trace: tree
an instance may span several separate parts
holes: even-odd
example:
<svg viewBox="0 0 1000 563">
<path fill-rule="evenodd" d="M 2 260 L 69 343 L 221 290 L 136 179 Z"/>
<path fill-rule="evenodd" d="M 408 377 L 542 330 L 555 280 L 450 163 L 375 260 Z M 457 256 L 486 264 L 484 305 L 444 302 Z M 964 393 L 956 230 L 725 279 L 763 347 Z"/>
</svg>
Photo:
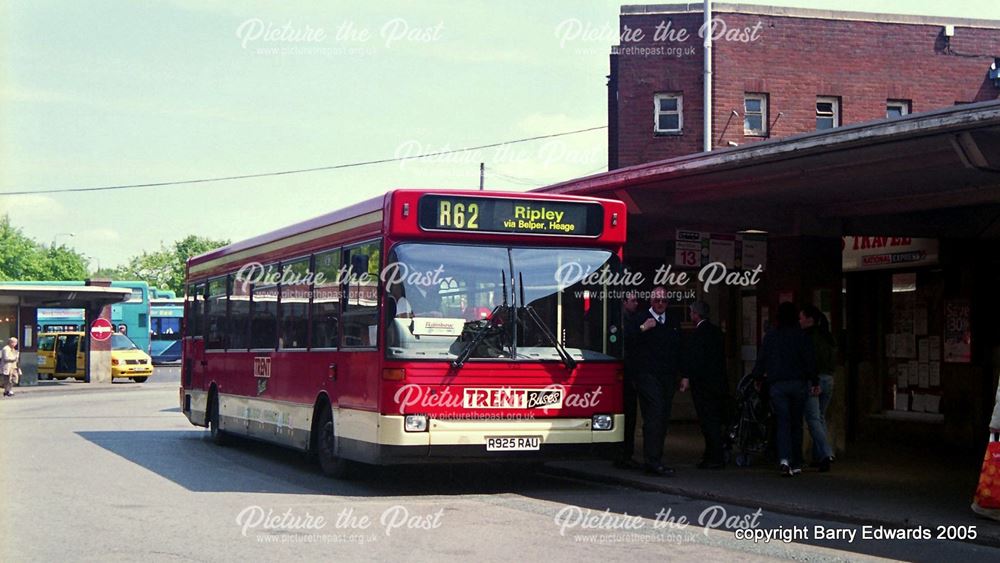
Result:
<svg viewBox="0 0 1000 563">
<path fill-rule="evenodd" d="M 102 267 L 94 272 L 91 277 L 99 279 L 119 280 L 124 278 L 120 278 L 118 274 L 119 272 L 118 268 Z"/>
<path fill-rule="evenodd" d="M 42 279 L 63 281 L 70 280 L 82 280 L 88 277 L 87 263 L 84 257 L 74 250 L 64 246 L 56 246 L 44 251 L 43 269 L 45 273 Z"/>
<path fill-rule="evenodd" d="M 190 235 L 175 242 L 169 247 L 163 246 L 157 251 L 143 253 L 130 259 L 127 264 L 116 269 L 114 279 L 144 280 L 152 287 L 174 291 L 178 295 L 184 295 L 185 264 L 190 257 L 230 244 L 228 240 L 214 240 L 194 235 Z"/>
<path fill-rule="evenodd" d="M 63 245 L 47 248 L 27 236 L 18 228 L 11 225 L 9 217 L 5 215 L 0 220 L 0 281 L 40 281 L 51 280 L 58 281 L 81 280 L 87 277 L 86 261 L 83 256 L 74 250 Z"/>
</svg>

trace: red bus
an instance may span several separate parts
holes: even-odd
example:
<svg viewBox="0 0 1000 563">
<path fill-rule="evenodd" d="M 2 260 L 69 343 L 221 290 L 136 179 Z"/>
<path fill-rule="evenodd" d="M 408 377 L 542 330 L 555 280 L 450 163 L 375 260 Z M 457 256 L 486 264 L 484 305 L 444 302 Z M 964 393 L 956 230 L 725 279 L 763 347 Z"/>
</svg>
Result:
<svg viewBox="0 0 1000 563">
<path fill-rule="evenodd" d="M 619 201 L 529 193 L 509 194 L 444 190 L 395 190 L 375 199 L 189 259 L 188 265 L 180 406 L 192 424 L 207 427 L 216 442 L 234 434 L 273 442 L 314 454 L 326 474 L 343 475 L 354 462 L 388 464 L 436 461 L 517 460 L 603 455 L 623 440 L 620 290 L 621 256 L 626 230 L 626 208 Z"/>
</svg>

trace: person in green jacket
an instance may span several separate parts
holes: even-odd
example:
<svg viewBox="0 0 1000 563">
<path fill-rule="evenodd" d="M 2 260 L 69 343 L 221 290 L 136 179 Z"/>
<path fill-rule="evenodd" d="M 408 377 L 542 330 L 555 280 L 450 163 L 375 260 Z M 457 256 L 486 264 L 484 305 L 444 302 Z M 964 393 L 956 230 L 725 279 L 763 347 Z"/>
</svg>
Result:
<svg viewBox="0 0 1000 563">
<path fill-rule="evenodd" d="M 833 455 L 833 451 L 826 425 L 826 412 L 832 398 L 836 357 L 836 346 L 826 317 L 816 306 L 808 305 L 801 310 L 799 317 L 800 326 L 807 334 L 812 341 L 816 357 L 816 367 L 819 375 L 820 391 L 819 395 L 810 395 L 805 406 L 805 418 L 812 440 L 812 463 L 818 466 L 821 472 L 829 471 Z"/>
</svg>

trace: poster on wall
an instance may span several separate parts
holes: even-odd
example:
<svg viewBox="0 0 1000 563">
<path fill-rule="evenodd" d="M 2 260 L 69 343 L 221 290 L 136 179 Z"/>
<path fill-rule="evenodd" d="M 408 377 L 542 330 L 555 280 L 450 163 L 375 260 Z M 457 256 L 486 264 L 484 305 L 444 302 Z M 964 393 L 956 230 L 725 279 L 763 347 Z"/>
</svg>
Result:
<svg viewBox="0 0 1000 563">
<path fill-rule="evenodd" d="M 697 268 L 702 266 L 702 245 L 703 233 L 696 231 L 690 231 L 678 229 L 676 232 L 675 243 L 675 257 L 674 262 L 676 266 L 684 268 Z"/>
<path fill-rule="evenodd" d="M 944 354 L 944 361 L 948 363 L 971 363 L 971 349 L 970 304 L 968 300 L 946 300 L 944 306 L 944 340 L 943 344 Z"/>
<path fill-rule="evenodd" d="M 844 272 L 913 267 L 938 264 L 939 242 L 935 239 L 882 236 L 844 236 L 842 240 L 842 267 Z"/>
<path fill-rule="evenodd" d="M 740 238 L 741 240 L 741 255 L 740 259 L 742 269 L 747 270 L 752 270 L 759 266 L 763 269 L 766 269 L 767 255 L 767 239 L 766 235 L 743 234 Z"/>
<path fill-rule="evenodd" d="M 730 269 L 736 267 L 736 235 L 714 234 L 710 235 L 709 258 L 709 262 L 720 262 Z"/>
</svg>

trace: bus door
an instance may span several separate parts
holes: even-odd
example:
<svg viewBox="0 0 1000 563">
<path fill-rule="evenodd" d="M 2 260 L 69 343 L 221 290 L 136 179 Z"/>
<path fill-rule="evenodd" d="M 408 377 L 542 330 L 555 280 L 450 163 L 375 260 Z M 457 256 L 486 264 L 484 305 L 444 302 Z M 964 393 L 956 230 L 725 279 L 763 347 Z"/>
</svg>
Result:
<svg viewBox="0 0 1000 563">
<path fill-rule="evenodd" d="M 83 369 L 85 361 L 85 354 L 81 347 L 82 339 L 80 334 L 63 334 L 58 336 L 55 345 L 55 375 L 60 376 L 83 377 Z"/>
<path fill-rule="evenodd" d="M 185 308 L 181 330 L 183 336 L 182 367 L 182 386 L 186 389 L 205 389 L 206 384 L 204 374 L 207 364 L 205 356 L 206 323 L 205 316 L 213 310 L 206 311 L 206 289 L 211 288 L 214 292 L 213 297 L 217 298 L 221 296 L 224 302 L 226 288 L 224 278 L 220 280 L 214 280 L 212 284 L 199 283 L 190 288 L 186 297 Z M 212 325 L 215 332 L 216 325 Z"/>
</svg>

